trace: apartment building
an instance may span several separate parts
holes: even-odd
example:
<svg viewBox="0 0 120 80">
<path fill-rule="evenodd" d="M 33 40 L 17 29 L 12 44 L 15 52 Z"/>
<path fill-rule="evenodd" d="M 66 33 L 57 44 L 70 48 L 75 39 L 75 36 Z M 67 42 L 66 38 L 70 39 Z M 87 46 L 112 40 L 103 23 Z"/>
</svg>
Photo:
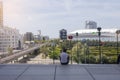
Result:
<svg viewBox="0 0 120 80">
<path fill-rule="evenodd" d="M 8 27 L 3 27 L 1 28 L 0 29 L 0 52 L 6 52 L 7 51 L 9 47 L 15 49 L 20 49 L 22 45 L 23 41 L 22 42 L 23 39 L 19 32 L 19 30 Z"/>
</svg>

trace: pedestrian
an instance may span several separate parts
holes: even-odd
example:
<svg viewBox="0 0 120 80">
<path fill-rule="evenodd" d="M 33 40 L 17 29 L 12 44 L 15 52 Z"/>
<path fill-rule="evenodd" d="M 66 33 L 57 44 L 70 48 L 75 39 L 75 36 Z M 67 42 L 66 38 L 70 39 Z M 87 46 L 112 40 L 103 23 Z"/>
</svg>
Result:
<svg viewBox="0 0 120 80">
<path fill-rule="evenodd" d="M 67 49 L 64 48 L 60 55 L 60 63 L 63 65 L 67 65 L 69 62 L 69 55 L 67 53 Z"/>
</svg>

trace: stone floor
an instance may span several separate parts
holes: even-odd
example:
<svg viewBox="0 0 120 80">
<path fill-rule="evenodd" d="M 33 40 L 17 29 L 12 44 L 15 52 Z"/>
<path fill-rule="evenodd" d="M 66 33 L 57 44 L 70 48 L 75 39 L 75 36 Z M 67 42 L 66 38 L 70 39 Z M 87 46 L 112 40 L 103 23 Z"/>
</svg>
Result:
<svg viewBox="0 0 120 80">
<path fill-rule="evenodd" d="M 85 64 L 75 65 L 48 65 L 32 64 L 1 64 L 0 67 L 0 80 L 120 80 L 120 65 L 112 64 L 87 64 L 83 65 Z"/>
</svg>

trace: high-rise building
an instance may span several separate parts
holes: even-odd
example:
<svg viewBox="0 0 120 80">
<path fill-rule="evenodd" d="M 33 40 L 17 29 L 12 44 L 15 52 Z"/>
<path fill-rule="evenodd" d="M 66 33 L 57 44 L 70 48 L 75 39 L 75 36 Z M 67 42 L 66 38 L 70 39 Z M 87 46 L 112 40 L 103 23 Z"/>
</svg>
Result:
<svg viewBox="0 0 120 80">
<path fill-rule="evenodd" d="M 0 2 L 0 27 L 3 27 L 3 4 L 4 3 Z"/>
<path fill-rule="evenodd" d="M 26 32 L 26 34 L 24 36 L 24 41 L 33 41 L 34 40 L 34 36 L 32 32 Z"/>
<path fill-rule="evenodd" d="M 60 39 L 65 40 L 63 39 L 67 39 L 67 30 L 63 29 L 62 28 L 59 32 L 60 35 Z"/>
<path fill-rule="evenodd" d="M 4 3 L 0 2 L 0 52 L 4 52 L 8 51 L 8 48 L 19 49 L 20 49 L 23 44 L 22 35 L 20 35 L 19 30 L 4 26 L 3 23 L 3 4 Z"/>
<path fill-rule="evenodd" d="M 97 23 L 93 21 L 86 21 L 85 25 L 85 29 L 96 29 L 97 27 Z"/>
</svg>

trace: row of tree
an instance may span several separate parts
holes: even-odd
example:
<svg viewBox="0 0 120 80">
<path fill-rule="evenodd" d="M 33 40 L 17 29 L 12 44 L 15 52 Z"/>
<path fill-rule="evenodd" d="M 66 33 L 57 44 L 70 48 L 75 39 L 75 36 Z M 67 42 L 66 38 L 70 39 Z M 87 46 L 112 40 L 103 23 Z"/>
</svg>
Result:
<svg viewBox="0 0 120 80">
<path fill-rule="evenodd" d="M 43 53 L 48 57 L 52 58 L 53 59 L 59 59 L 59 56 L 62 50 L 62 48 L 67 48 L 67 51 L 70 56 L 71 58 L 72 56 L 73 61 L 77 62 L 78 63 L 94 63 L 96 64 L 100 62 L 99 55 L 100 57 L 99 52 L 98 44 L 99 44 L 97 40 L 91 40 L 93 41 L 88 40 L 84 41 L 78 41 L 62 40 L 62 41 L 58 39 L 54 40 L 49 41 L 49 44 L 45 46 L 44 46 L 40 49 L 42 53 Z M 108 64 L 112 63 L 116 63 L 117 58 L 116 51 L 116 42 L 102 42 L 101 46 L 102 52 L 102 62 L 104 63 L 108 63 Z"/>
</svg>

